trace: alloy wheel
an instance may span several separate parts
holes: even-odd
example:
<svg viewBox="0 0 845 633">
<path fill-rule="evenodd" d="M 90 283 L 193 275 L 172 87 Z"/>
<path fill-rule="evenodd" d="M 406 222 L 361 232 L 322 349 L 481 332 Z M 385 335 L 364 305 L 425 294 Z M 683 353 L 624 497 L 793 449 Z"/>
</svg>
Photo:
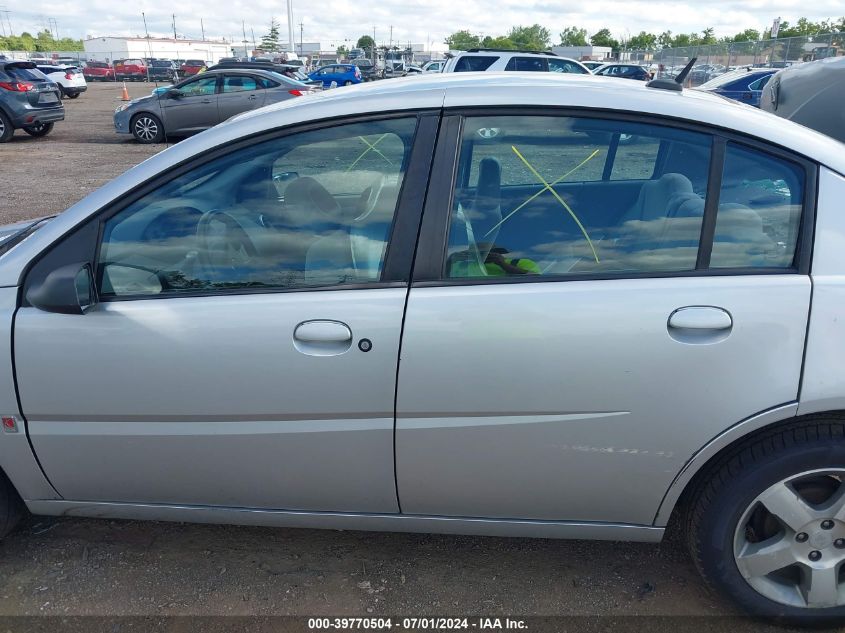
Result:
<svg viewBox="0 0 845 633">
<path fill-rule="evenodd" d="M 2 137 L 6 131 L 6 126 L 2 116 L 1 118 L 0 116 L 0 137 Z"/>
<path fill-rule="evenodd" d="M 134 130 L 137 136 L 141 139 L 147 141 L 151 141 L 155 139 L 158 134 L 158 125 L 156 121 L 150 117 L 142 116 L 135 121 Z"/>
<path fill-rule="evenodd" d="M 845 605 L 845 584 L 841 575 L 845 557 L 845 469 L 801 472 L 769 487 L 748 506 L 738 524 L 734 537 L 734 558 L 739 572 L 756 591 L 770 600 L 784 605 L 810 609 L 827 608 Z"/>
</svg>

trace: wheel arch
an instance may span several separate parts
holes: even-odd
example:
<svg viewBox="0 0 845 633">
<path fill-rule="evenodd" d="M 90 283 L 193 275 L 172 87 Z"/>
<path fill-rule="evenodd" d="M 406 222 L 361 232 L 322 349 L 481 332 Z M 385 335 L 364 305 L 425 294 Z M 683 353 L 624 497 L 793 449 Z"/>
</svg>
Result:
<svg viewBox="0 0 845 633">
<path fill-rule="evenodd" d="M 684 508 L 690 496 L 697 488 L 699 483 L 723 457 L 739 444 L 779 426 L 783 426 L 821 415 L 834 415 L 845 416 L 845 411 L 838 410 L 814 413 L 810 415 L 798 415 L 799 402 L 790 402 L 758 413 L 728 428 L 713 438 L 692 455 L 675 477 L 663 497 L 654 518 L 653 525 L 660 527 L 666 527 L 677 510 Z"/>
</svg>

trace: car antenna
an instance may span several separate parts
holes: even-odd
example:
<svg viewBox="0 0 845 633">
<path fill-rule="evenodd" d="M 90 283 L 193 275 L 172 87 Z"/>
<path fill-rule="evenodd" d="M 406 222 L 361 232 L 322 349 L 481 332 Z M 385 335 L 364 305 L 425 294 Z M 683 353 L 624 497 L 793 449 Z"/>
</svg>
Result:
<svg viewBox="0 0 845 633">
<path fill-rule="evenodd" d="M 683 91 L 683 86 L 682 85 L 697 60 L 697 57 L 693 57 L 677 76 L 671 79 L 665 78 L 660 78 L 654 79 L 647 83 L 646 87 L 665 90 L 676 91 Z"/>
</svg>

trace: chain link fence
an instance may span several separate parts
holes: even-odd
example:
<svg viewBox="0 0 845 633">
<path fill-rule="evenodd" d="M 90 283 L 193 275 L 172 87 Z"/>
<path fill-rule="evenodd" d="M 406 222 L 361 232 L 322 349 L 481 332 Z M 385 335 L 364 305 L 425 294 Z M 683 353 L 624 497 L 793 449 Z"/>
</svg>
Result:
<svg viewBox="0 0 845 633">
<path fill-rule="evenodd" d="M 642 50 L 622 51 L 622 60 L 655 66 L 654 70 L 661 76 L 675 76 L 692 58 L 697 58 L 696 66 L 689 76 L 691 85 L 698 85 L 728 70 L 751 66 L 758 67 L 781 68 L 804 62 L 845 55 L 845 32 L 745 42 L 738 42 L 657 50 Z"/>
</svg>

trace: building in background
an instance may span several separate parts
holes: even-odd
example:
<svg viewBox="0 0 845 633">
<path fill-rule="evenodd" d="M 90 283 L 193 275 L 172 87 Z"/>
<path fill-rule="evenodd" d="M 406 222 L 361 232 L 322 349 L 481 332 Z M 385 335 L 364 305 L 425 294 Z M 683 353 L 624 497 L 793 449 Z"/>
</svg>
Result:
<svg viewBox="0 0 845 633">
<path fill-rule="evenodd" d="M 582 61 L 599 61 L 610 60 L 612 56 L 612 48 L 606 47 L 587 45 L 588 46 L 556 46 L 552 47 L 552 52 L 560 56 Z"/>
<path fill-rule="evenodd" d="M 97 61 L 111 62 L 116 59 L 139 58 L 180 59 L 197 59 L 216 64 L 220 58 L 232 55 L 232 44 L 224 41 L 161 38 L 123 37 L 97 37 L 83 40 L 84 51 L 87 59 Z"/>
</svg>

